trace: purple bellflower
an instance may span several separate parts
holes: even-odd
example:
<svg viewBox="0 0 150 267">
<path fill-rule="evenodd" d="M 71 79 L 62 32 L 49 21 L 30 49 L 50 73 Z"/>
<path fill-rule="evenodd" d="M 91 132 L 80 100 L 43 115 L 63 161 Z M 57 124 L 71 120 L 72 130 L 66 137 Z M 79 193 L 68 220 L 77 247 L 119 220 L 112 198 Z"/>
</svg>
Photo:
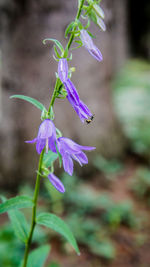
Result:
<svg viewBox="0 0 150 267">
<path fill-rule="evenodd" d="M 68 67 L 67 60 L 64 58 L 63 58 L 59 60 L 58 69 L 58 75 L 60 79 L 64 85 L 66 89 L 67 93 L 67 98 L 70 103 L 78 115 L 82 122 L 84 122 L 85 119 L 87 119 L 92 116 L 92 114 L 86 105 L 80 100 L 79 95 L 74 85 L 68 77 Z"/>
<path fill-rule="evenodd" d="M 58 177 L 57 177 L 52 173 L 51 172 L 48 176 L 48 178 L 51 183 L 56 189 L 58 191 L 61 193 L 64 193 L 65 192 L 65 188 L 61 181 L 60 181 Z"/>
<path fill-rule="evenodd" d="M 91 55 L 99 61 L 102 61 L 103 59 L 102 55 L 100 51 L 95 45 L 92 39 L 89 34 L 88 34 L 86 30 L 82 29 L 80 32 L 80 37 L 84 47 L 86 48 Z"/>
<path fill-rule="evenodd" d="M 86 150 L 89 151 L 95 149 L 95 147 L 86 146 L 82 146 L 76 143 L 70 139 L 69 138 L 61 137 L 57 139 L 57 144 L 59 152 L 60 153 L 62 157 L 64 170 L 70 175 L 72 176 L 73 172 L 73 159 L 77 161 L 81 166 L 88 163 L 88 159 L 86 155 L 82 150 Z"/>
<path fill-rule="evenodd" d="M 45 146 L 46 148 L 46 153 L 48 153 L 48 149 L 52 150 L 53 152 L 57 153 L 56 150 L 55 146 L 56 138 L 56 131 L 54 123 L 49 119 L 45 119 L 41 124 L 39 128 L 39 129 L 37 137 L 30 141 L 26 141 L 26 143 L 36 143 L 36 149 L 38 154 L 40 154 L 44 148 Z"/>
<path fill-rule="evenodd" d="M 80 99 L 76 89 L 72 82 L 68 79 L 64 84 L 67 91 L 67 98 L 70 103 L 76 112 L 82 122 L 84 122 L 85 119 L 87 119 L 92 116 L 92 114 L 89 109 Z"/>
</svg>

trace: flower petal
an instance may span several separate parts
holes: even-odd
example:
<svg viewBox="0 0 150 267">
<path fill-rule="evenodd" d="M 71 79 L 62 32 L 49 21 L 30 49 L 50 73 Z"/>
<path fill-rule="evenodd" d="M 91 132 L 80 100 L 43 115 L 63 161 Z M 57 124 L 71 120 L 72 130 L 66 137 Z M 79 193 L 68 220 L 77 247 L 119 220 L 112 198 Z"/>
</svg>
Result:
<svg viewBox="0 0 150 267">
<path fill-rule="evenodd" d="M 78 105 L 80 100 L 79 97 L 79 95 L 74 85 L 69 78 L 64 84 L 68 94 L 68 99 L 71 103 L 73 105 Z"/>
<path fill-rule="evenodd" d="M 89 119 L 87 118 L 92 116 L 92 114 L 89 109 L 83 102 L 83 101 L 80 100 L 80 102 L 79 106 L 74 106 L 74 108 L 82 122 L 84 122 L 85 119 Z"/>
<path fill-rule="evenodd" d="M 80 32 L 80 37 L 84 47 L 86 48 L 91 55 L 99 61 L 102 61 L 103 59 L 102 55 L 100 51 L 95 45 L 92 39 L 89 34 L 88 34 L 86 30 L 82 29 Z"/>
<path fill-rule="evenodd" d="M 25 141 L 25 143 L 35 143 L 37 140 L 37 138 L 32 139 L 34 140 Z"/>
<path fill-rule="evenodd" d="M 48 176 L 48 178 L 51 183 L 56 189 L 58 191 L 61 193 L 64 193 L 65 192 L 65 188 L 63 184 L 59 179 L 60 178 L 56 177 L 53 173 L 50 173 Z"/>
<path fill-rule="evenodd" d="M 80 151 L 80 146 L 70 139 L 65 137 L 61 137 L 57 139 L 58 143 L 58 147 L 59 151 L 62 155 L 62 157 L 65 152 L 66 152 L 70 154 L 75 153 L 81 152 Z"/>
<path fill-rule="evenodd" d="M 62 83 L 64 83 L 68 78 L 68 66 L 66 58 L 63 58 L 59 60 L 58 67 L 58 75 Z"/>
<path fill-rule="evenodd" d="M 45 119 L 41 124 L 39 128 L 38 134 L 37 138 L 46 139 L 50 137 L 50 135 L 51 137 L 53 133 L 55 134 L 56 132 L 55 127 L 53 123 L 50 119 Z"/>
<path fill-rule="evenodd" d="M 52 150 L 52 152 L 57 153 L 55 145 L 56 139 L 54 135 L 51 136 L 53 137 L 48 138 L 48 145 L 50 150 Z"/>
<path fill-rule="evenodd" d="M 103 59 L 103 57 L 99 49 L 94 45 L 92 48 L 93 49 L 88 49 L 89 53 L 96 59 L 99 61 L 102 61 Z"/>
<path fill-rule="evenodd" d="M 79 163 L 82 167 L 82 164 L 87 164 L 88 163 L 88 159 L 85 153 L 81 151 L 80 153 L 76 154 L 75 153 L 75 158 L 74 159 L 79 162 Z M 73 156 L 74 158 L 74 155 Z"/>
<path fill-rule="evenodd" d="M 38 154 L 40 154 L 44 148 L 46 144 L 46 139 L 37 139 L 36 148 Z"/>
<path fill-rule="evenodd" d="M 63 166 L 65 171 L 71 176 L 72 176 L 73 172 L 73 161 L 69 155 L 70 154 L 64 153 L 63 157 L 62 155 L 63 162 Z"/>
</svg>

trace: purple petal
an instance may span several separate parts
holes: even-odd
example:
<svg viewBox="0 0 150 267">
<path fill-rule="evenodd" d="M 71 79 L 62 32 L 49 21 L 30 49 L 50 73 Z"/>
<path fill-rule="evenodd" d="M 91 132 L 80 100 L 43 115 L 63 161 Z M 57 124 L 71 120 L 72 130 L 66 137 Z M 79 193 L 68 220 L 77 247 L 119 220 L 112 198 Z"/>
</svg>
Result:
<svg viewBox="0 0 150 267">
<path fill-rule="evenodd" d="M 99 61 L 102 61 L 103 59 L 103 57 L 99 49 L 94 45 L 92 48 L 93 49 L 88 49 L 89 53 L 95 58 Z"/>
<path fill-rule="evenodd" d="M 90 111 L 86 104 L 84 103 L 82 102 L 84 101 L 80 101 L 80 109 L 81 109 L 83 114 L 88 115 L 86 116 L 91 117 L 93 115 Z"/>
<path fill-rule="evenodd" d="M 84 47 L 86 48 L 91 55 L 99 61 L 102 61 L 103 59 L 102 55 L 100 51 L 95 45 L 92 39 L 89 34 L 88 34 L 86 30 L 82 29 L 80 32 L 80 37 Z"/>
<path fill-rule="evenodd" d="M 77 161 L 78 161 L 81 166 L 83 165 L 81 164 L 87 164 L 88 163 L 88 159 L 85 153 L 81 151 L 80 153 L 73 155 L 73 158 Z"/>
<path fill-rule="evenodd" d="M 58 148 L 60 153 L 63 154 L 65 152 L 72 154 L 72 153 L 76 153 L 80 152 L 80 146 L 70 139 L 65 137 L 61 137 L 57 139 L 58 143 Z"/>
<path fill-rule="evenodd" d="M 58 75 L 60 79 L 62 82 L 63 84 L 68 78 L 68 67 L 67 60 L 64 58 L 63 58 L 59 60 L 58 67 Z"/>
<path fill-rule="evenodd" d="M 53 151 L 55 153 L 57 153 L 55 145 L 56 139 L 54 135 L 51 136 L 53 137 L 48 138 L 48 143 L 49 149 Z"/>
<path fill-rule="evenodd" d="M 89 34 L 88 34 L 86 30 L 82 29 L 80 32 L 80 37 L 83 44 L 88 50 L 92 49 L 92 48 L 94 45 L 93 41 Z"/>
<path fill-rule="evenodd" d="M 96 147 L 84 146 L 78 145 L 80 149 L 80 150 L 84 150 L 89 151 L 96 149 Z"/>
<path fill-rule="evenodd" d="M 52 134 L 56 134 L 56 132 L 55 127 L 53 123 L 50 119 L 47 119 L 43 121 L 40 126 L 39 129 L 37 138 L 46 139 L 52 136 Z"/>
<path fill-rule="evenodd" d="M 46 144 L 46 139 L 37 139 L 36 148 L 38 154 L 40 154 L 44 148 Z"/>
<path fill-rule="evenodd" d="M 34 140 L 25 141 L 25 143 L 35 143 L 37 140 L 37 138 L 32 139 Z"/>
<path fill-rule="evenodd" d="M 56 189 L 58 191 L 61 193 L 64 193 L 65 192 L 65 188 L 61 181 L 60 181 L 58 177 L 57 177 L 52 173 L 51 172 L 48 176 L 48 178 L 51 183 Z"/>
<path fill-rule="evenodd" d="M 74 102 L 70 104 L 74 104 L 73 103 L 77 105 L 78 105 L 80 100 L 79 97 L 78 93 L 74 85 L 71 81 L 69 78 L 64 84 L 68 94 L 68 97 L 72 99 L 71 102 Z"/>
<path fill-rule="evenodd" d="M 80 106 L 75 106 L 73 107 L 79 117 L 83 124 L 84 122 L 84 120 L 89 118 L 88 117 L 88 116 L 81 112 L 83 111 L 80 109 Z"/>
<path fill-rule="evenodd" d="M 64 153 L 62 157 L 63 161 L 63 166 L 65 171 L 71 176 L 72 176 L 73 172 L 73 161 L 69 155 L 70 154 Z"/>
<path fill-rule="evenodd" d="M 80 102 L 79 106 L 74 106 L 74 108 L 82 122 L 84 122 L 85 119 L 89 119 L 87 118 L 92 116 L 92 114 L 86 105 L 81 101 Z"/>
</svg>

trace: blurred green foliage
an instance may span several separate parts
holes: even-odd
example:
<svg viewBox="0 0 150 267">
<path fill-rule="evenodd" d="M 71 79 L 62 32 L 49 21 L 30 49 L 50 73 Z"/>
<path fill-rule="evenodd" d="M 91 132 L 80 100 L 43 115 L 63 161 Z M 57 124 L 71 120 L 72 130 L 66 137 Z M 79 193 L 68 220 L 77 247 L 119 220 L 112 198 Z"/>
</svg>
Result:
<svg viewBox="0 0 150 267">
<path fill-rule="evenodd" d="M 89 185 L 85 185 L 83 181 L 74 175 L 71 177 L 65 173 L 61 177 L 66 188 L 70 188 L 66 192 L 64 196 L 64 210 L 67 211 L 65 220 L 73 231 L 73 232 L 76 237 L 77 241 L 84 245 L 88 246 L 89 250 L 94 254 L 101 256 L 109 260 L 115 258 L 116 252 L 115 245 L 111 238 L 111 234 L 119 228 L 122 224 L 130 228 L 134 227 L 135 228 L 137 224 L 136 217 L 134 212 L 132 203 L 130 201 L 126 201 L 119 203 L 114 202 L 108 193 L 100 193 Z"/>
<path fill-rule="evenodd" d="M 16 238 L 12 225 L 9 222 L 1 227 L 0 236 L 0 266 L 11 267 L 17 267 L 19 266 L 23 256 L 24 252 L 24 247 L 23 243 Z M 34 244 L 40 245 L 41 244 L 42 245 L 46 240 L 47 239 L 46 234 L 40 227 L 37 227 L 36 231 L 35 231 L 33 240 Z"/>
<path fill-rule="evenodd" d="M 135 194 L 135 195 L 141 199 L 146 200 L 149 205 L 150 205 L 150 169 L 149 169 L 145 167 L 141 167 L 139 168 L 138 168 L 134 176 L 130 185 L 130 186 L 132 190 Z"/>
<path fill-rule="evenodd" d="M 148 156 L 146 157 L 150 158 L 150 64 L 144 61 L 140 60 L 130 60 L 117 76 L 115 80 L 113 85 L 114 89 L 114 101 L 116 110 L 122 124 L 124 132 L 129 139 L 130 140 L 133 151 L 141 155 Z"/>
</svg>

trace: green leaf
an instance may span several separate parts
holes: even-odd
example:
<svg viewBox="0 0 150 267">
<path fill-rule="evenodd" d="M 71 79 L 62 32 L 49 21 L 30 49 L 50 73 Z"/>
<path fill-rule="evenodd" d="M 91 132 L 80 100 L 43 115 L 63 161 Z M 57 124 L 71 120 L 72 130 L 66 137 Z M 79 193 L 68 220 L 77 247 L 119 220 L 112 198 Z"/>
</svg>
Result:
<svg viewBox="0 0 150 267">
<path fill-rule="evenodd" d="M 12 210 L 14 211 L 9 211 L 8 213 L 10 220 L 12 224 L 12 226 L 16 235 L 21 241 L 25 243 L 27 241 L 29 230 L 29 226 L 23 213 L 17 210 Z"/>
<path fill-rule="evenodd" d="M 62 45 L 58 40 L 52 38 L 48 38 L 43 40 L 43 44 L 45 45 L 47 41 L 51 41 L 55 43 L 58 48 L 59 48 L 62 54 L 64 51 L 64 49 Z"/>
<path fill-rule="evenodd" d="M 71 32 L 73 28 L 76 24 L 74 21 L 70 23 L 67 27 L 65 31 L 65 37 L 67 37 L 67 35 Z"/>
<path fill-rule="evenodd" d="M 43 104 L 38 101 L 35 99 L 27 96 L 21 95 L 13 95 L 9 98 L 18 98 L 26 101 L 32 104 L 42 111 L 45 110 L 46 110 L 46 109 Z"/>
<path fill-rule="evenodd" d="M 44 160 L 43 158 L 44 164 L 47 168 L 51 166 L 54 161 L 58 158 L 58 155 L 55 153 L 49 150 L 48 153 L 44 153 Z"/>
<path fill-rule="evenodd" d="M 55 45 L 54 46 L 54 50 L 56 57 L 61 58 L 61 57 Z"/>
<path fill-rule="evenodd" d="M 32 251 L 29 255 L 27 266 L 28 267 L 42 267 L 44 264 L 47 258 L 50 251 L 50 247 L 49 245 L 45 245 Z"/>
<path fill-rule="evenodd" d="M 55 215 L 54 214 L 46 213 L 42 213 L 37 216 L 36 221 L 38 224 L 43 225 L 52 229 L 65 237 L 68 241 L 73 247 L 79 256 L 79 254 L 80 254 L 78 246 L 74 237 L 72 233 L 66 223 L 61 219 Z"/>
<path fill-rule="evenodd" d="M 0 204 L 0 214 L 8 211 L 14 209 L 18 209 L 22 208 L 31 207 L 33 206 L 33 202 L 31 198 L 27 196 L 18 196 L 13 198 L 12 198 L 5 201 L 4 203 Z"/>
</svg>

